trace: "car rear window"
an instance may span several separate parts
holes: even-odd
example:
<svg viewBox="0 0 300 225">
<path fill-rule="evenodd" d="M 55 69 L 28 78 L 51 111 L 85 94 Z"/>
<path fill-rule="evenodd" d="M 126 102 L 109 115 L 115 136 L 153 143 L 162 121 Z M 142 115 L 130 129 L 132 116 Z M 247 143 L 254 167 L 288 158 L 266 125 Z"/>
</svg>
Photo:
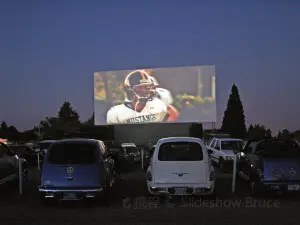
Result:
<svg viewBox="0 0 300 225">
<path fill-rule="evenodd" d="M 161 161 L 199 161 L 203 160 L 203 151 L 201 145 L 197 143 L 193 142 L 173 142 L 169 143 L 164 143 L 160 145 L 158 155 L 158 160 Z"/>
<path fill-rule="evenodd" d="M 223 141 L 222 139 L 221 144 L 221 149 L 224 150 L 241 150 L 243 148 L 244 144 L 244 142 L 240 141 L 233 140 L 231 141 Z"/>
<path fill-rule="evenodd" d="M 267 157 L 284 158 L 300 158 L 300 148 L 298 144 L 296 142 L 288 140 L 273 140 L 271 141 L 264 141 L 262 142 L 258 145 L 255 153 L 259 155 Z"/>
<path fill-rule="evenodd" d="M 133 153 L 137 153 L 138 152 L 138 148 L 136 147 L 131 146 L 127 146 L 123 148 L 125 149 L 127 154 Z"/>
<path fill-rule="evenodd" d="M 96 159 L 96 145 L 91 143 L 81 143 L 75 142 L 77 143 L 63 143 L 55 144 L 49 149 L 48 163 L 53 164 L 91 164 L 95 163 Z"/>
</svg>

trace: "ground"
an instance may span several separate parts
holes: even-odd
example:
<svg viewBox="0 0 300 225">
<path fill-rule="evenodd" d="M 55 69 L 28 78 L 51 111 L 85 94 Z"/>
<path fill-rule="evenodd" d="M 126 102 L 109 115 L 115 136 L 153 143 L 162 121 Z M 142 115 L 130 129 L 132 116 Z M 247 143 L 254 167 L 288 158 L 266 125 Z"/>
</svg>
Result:
<svg viewBox="0 0 300 225">
<path fill-rule="evenodd" d="M 138 225 L 149 224 L 263 224 L 298 224 L 298 215 L 300 204 L 300 195 L 294 194 L 283 196 L 267 196 L 263 199 L 251 199 L 247 190 L 247 186 L 242 182 L 237 182 L 237 192 L 231 195 L 231 174 L 225 174 L 217 173 L 216 190 L 216 198 L 176 199 L 169 201 L 161 199 L 159 205 L 156 198 L 149 197 L 146 190 L 145 173 L 141 172 L 137 169 L 134 171 L 123 174 L 123 179 L 119 181 L 109 195 L 109 203 L 98 205 L 87 205 L 79 203 L 75 204 L 68 204 L 49 206 L 44 206 L 39 202 L 37 190 L 38 180 L 37 170 L 33 169 L 30 172 L 30 180 L 22 197 L 20 196 L 16 187 L 10 186 L 1 187 L 0 200 L 0 214 L 1 224 L 5 225 L 14 224 L 22 225 L 33 224 L 53 225 L 68 224 L 76 225 L 79 224 L 134 224 Z"/>
</svg>

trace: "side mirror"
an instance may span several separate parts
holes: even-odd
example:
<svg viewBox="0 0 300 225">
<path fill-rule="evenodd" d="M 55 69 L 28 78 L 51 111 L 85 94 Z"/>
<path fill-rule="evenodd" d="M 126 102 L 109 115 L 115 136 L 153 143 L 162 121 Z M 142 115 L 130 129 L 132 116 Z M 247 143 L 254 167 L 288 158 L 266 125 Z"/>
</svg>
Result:
<svg viewBox="0 0 300 225">
<path fill-rule="evenodd" d="M 216 150 L 220 150 L 219 146 L 216 146 L 215 148 Z"/>
<path fill-rule="evenodd" d="M 210 155 L 214 152 L 210 149 L 208 151 L 209 156 Z"/>
</svg>

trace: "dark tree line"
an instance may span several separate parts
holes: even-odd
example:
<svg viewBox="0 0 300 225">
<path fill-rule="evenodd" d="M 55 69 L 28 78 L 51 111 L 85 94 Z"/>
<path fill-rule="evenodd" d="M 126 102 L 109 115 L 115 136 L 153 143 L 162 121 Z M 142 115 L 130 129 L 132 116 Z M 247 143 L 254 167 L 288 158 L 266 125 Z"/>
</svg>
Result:
<svg viewBox="0 0 300 225">
<path fill-rule="evenodd" d="M 290 132 L 286 129 L 283 130 L 276 135 L 273 136 L 271 130 L 259 124 L 250 125 L 247 130 L 245 123 L 245 118 L 243 105 L 241 100 L 237 86 L 234 84 L 231 89 L 231 92 L 227 103 L 227 107 L 225 111 L 220 132 L 227 133 L 231 135 L 232 137 L 249 139 L 278 137 L 279 138 L 293 138 L 300 139 L 300 130 L 295 132 Z"/>
<path fill-rule="evenodd" d="M 108 126 L 98 127 L 94 126 L 94 114 L 86 121 L 80 121 L 80 117 L 77 111 L 72 106 L 70 102 L 66 101 L 62 105 L 58 111 L 56 116 L 52 117 L 47 117 L 32 129 L 20 133 L 13 125 L 9 125 L 3 121 L 0 126 L 0 138 L 8 139 L 10 141 L 26 142 L 31 141 L 35 141 L 45 139 L 58 139 L 78 134 L 81 137 L 100 138 L 109 137 L 110 133 Z M 234 84 L 231 89 L 231 90 L 224 115 L 221 128 L 219 132 L 230 134 L 232 137 L 249 139 L 256 138 L 268 138 L 272 137 L 271 130 L 266 128 L 262 125 L 256 124 L 250 125 L 247 130 L 245 123 L 245 118 L 243 106 L 237 86 Z M 295 138 L 300 139 L 300 130 L 293 132 L 289 132 L 286 128 L 274 136 L 282 138 Z"/>
</svg>

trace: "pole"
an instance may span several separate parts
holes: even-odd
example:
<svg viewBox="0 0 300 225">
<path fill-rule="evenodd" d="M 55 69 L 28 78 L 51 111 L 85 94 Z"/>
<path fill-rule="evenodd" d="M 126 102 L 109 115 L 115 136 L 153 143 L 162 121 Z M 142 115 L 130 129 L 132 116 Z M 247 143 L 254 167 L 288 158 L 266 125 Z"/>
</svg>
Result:
<svg viewBox="0 0 300 225">
<path fill-rule="evenodd" d="M 232 184 L 232 193 L 235 193 L 236 179 L 236 163 L 237 157 L 235 153 L 233 163 L 233 169 Z"/>
<path fill-rule="evenodd" d="M 41 168 L 40 167 L 40 152 L 38 152 L 37 155 L 37 162 L 38 170 L 39 172 Z"/>
<path fill-rule="evenodd" d="M 144 149 L 141 149 L 141 157 L 140 155 L 141 159 L 141 168 L 143 172 L 144 169 Z"/>
<path fill-rule="evenodd" d="M 23 163 L 24 159 L 20 158 L 18 158 L 18 162 L 19 176 L 19 194 L 22 195 L 23 195 Z"/>
</svg>

